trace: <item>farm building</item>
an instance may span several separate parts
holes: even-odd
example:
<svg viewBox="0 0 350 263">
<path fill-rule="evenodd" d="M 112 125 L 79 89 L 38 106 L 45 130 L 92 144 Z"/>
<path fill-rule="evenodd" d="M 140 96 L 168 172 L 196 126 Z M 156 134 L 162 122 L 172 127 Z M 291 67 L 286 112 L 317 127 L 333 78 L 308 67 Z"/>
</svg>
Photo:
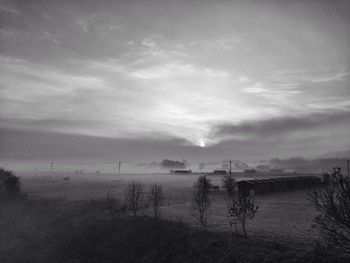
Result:
<svg viewBox="0 0 350 263">
<path fill-rule="evenodd" d="M 170 170 L 170 173 L 179 174 L 188 174 L 192 173 L 192 170 L 184 170 L 180 169 L 182 170 Z"/>
<path fill-rule="evenodd" d="M 213 173 L 215 175 L 226 175 L 227 173 L 227 171 L 225 170 L 214 170 Z"/>
<path fill-rule="evenodd" d="M 314 176 L 299 176 L 295 177 L 284 177 L 269 179 L 249 180 L 237 181 L 238 187 L 238 192 L 247 196 L 250 192 L 251 189 L 257 194 L 276 192 L 282 191 L 293 190 L 308 188 L 312 186 L 317 186 L 321 184 L 321 178 Z"/>
<path fill-rule="evenodd" d="M 245 168 L 244 173 L 249 173 L 249 174 L 258 172 L 254 169 L 246 169 Z"/>
</svg>

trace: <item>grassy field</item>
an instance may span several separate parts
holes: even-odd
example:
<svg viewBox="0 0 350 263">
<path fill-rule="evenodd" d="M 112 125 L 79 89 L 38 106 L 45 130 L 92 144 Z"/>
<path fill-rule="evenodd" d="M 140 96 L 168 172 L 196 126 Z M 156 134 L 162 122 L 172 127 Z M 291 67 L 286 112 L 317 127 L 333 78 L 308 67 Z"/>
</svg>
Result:
<svg viewBox="0 0 350 263">
<path fill-rule="evenodd" d="M 63 201 L 43 199 L 0 200 L 0 262 L 19 263 L 63 262 L 67 263 L 80 262 L 200 262 L 347 262 L 324 255 L 311 244 L 306 244 L 292 238 L 281 240 L 269 235 L 264 236 L 251 233 L 247 240 L 239 236 L 233 236 L 230 232 L 210 231 L 204 231 L 179 221 L 157 220 L 147 216 L 141 216 L 134 218 L 124 213 L 118 213 L 111 217 L 109 211 L 105 209 L 102 201 Z"/>
<path fill-rule="evenodd" d="M 65 200 L 83 200 L 100 199 L 105 198 L 108 193 L 123 202 L 123 193 L 128 183 L 132 180 L 137 180 L 144 184 L 146 192 L 150 185 L 156 182 L 162 185 L 166 196 L 162 210 L 163 217 L 172 220 L 180 220 L 191 225 L 196 225 L 193 219 L 191 205 L 192 191 L 192 187 L 199 175 L 183 175 L 165 174 L 143 175 L 120 175 L 116 176 L 103 174 L 99 175 L 93 174 L 79 174 L 41 173 L 37 174 L 31 173 L 20 173 L 23 190 L 31 196 L 45 198 Z M 272 235 L 276 238 L 281 239 L 291 236 L 295 239 L 304 242 L 313 242 L 316 234 L 311 227 L 312 221 L 316 214 L 316 212 L 307 198 L 308 190 L 298 190 L 300 191 L 287 192 L 256 196 L 255 200 L 260 208 L 255 220 L 249 222 L 248 228 L 248 232 L 255 235 L 266 236 Z M 222 187 L 221 190 L 213 193 L 213 204 L 209 220 L 209 227 L 211 230 L 228 231 L 233 231 L 229 226 L 227 220 L 227 212 L 225 195 L 225 191 Z M 217 185 L 221 185 L 221 176 L 210 176 L 212 183 Z M 149 214 L 149 210 L 144 210 L 144 214 Z M 62 178 L 69 176 L 69 181 Z"/>
</svg>

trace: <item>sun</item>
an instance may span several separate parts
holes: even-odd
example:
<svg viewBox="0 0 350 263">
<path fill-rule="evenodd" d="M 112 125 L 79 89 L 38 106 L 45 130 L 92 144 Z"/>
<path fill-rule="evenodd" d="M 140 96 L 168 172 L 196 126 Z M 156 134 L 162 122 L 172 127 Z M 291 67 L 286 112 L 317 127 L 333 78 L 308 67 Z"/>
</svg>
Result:
<svg viewBox="0 0 350 263">
<path fill-rule="evenodd" d="M 206 146 L 205 142 L 203 141 L 205 140 L 199 140 L 199 146 L 203 148 Z"/>
</svg>

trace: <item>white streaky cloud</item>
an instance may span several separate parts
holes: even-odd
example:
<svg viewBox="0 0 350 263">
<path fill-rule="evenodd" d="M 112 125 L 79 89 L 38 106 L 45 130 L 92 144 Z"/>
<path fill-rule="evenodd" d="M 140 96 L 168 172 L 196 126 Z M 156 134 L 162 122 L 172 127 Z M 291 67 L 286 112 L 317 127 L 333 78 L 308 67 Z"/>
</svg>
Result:
<svg viewBox="0 0 350 263">
<path fill-rule="evenodd" d="M 283 70 L 275 71 L 272 76 L 269 77 L 269 80 L 276 82 L 280 82 L 282 86 L 283 85 L 301 85 L 309 82 L 314 83 L 318 83 L 335 81 L 339 81 L 350 74 L 347 70 L 341 69 L 336 71 L 330 70 L 319 69 L 319 70 L 308 71 L 304 70 Z"/>
<path fill-rule="evenodd" d="M 22 13 L 17 10 L 11 7 L 0 6 L 0 11 L 9 13 L 13 15 L 22 15 L 20 14 Z"/>
<path fill-rule="evenodd" d="M 132 76 L 136 78 L 148 80 L 155 79 L 180 78 L 193 77 L 225 78 L 229 78 L 229 74 L 227 72 L 207 67 L 200 67 L 189 64 L 184 64 L 176 62 L 162 65 L 159 65 L 145 69 L 138 70 L 131 73 L 131 77 Z"/>
<path fill-rule="evenodd" d="M 258 93 L 262 93 L 269 92 L 269 90 L 265 88 L 263 83 L 259 82 L 256 83 L 252 86 L 243 88 L 243 92 L 250 93 L 254 93 L 252 94 Z"/>
<path fill-rule="evenodd" d="M 250 81 L 249 77 L 245 75 L 240 75 L 238 79 L 239 81 L 243 83 L 248 82 Z"/>
<path fill-rule="evenodd" d="M 75 20 L 75 25 L 85 33 L 90 33 L 98 35 L 103 37 L 107 37 L 111 34 L 114 34 L 119 32 L 123 32 L 124 30 L 123 22 L 121 18 L 117 16 L 105 15 L 101 15 L 93 14 L 95 15 L 81 17 Z"/>
</svg>

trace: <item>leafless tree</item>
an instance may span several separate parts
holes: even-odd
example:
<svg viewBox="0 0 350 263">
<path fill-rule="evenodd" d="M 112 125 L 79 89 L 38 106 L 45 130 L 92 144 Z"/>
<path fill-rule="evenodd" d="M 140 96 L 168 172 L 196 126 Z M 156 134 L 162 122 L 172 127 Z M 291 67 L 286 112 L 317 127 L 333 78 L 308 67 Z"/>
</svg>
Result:
<svg viewBox="0 0 350 263">
<path fill-rule="evenodd" d="M 144 200 L 144 191 L 143 186 L 140 182 L 132 181 L 128 186 L 124 194 L 125 198 L 128 208 L 132 211 L 134 216 L 136 217 L 137 213 L 140 208 L 142 208 Z"/>
<path fill-rule="evenodd" d="M 164 199 L 164 197 L 161 185 L 155 184 L 153 186 L 152 184 L 149 194 L 149 201 L 150 205 L 153 210 L 155 218 L 159 218 L 160 216 L 160 206 L 161 206 Z"/>
<path fill-rule="evenodd" d="M 197 182 L 194 187 L 193 200 L 193 205 L 194 215 L 197 220 L 204 230 L 206 228 L 208 221 L 208 215 L 210 211 L 211 203 L 210 192 L 211 184 L 209 179 L 205 176 L 200 176 Z"/>
<path fill-rule="evenodd" d="M 246 195 L 240 195 L 236 198 L 231 199 L 231 201 L 228 205 L 228 217 L 229 223 L 231 226 L 239 224 L 242 226 L 243 233 L 245 238 L 247 238 L 246 226 L 247 220 L 250 220 L 254 218 L 258 210 L 258 206 L 256 206 L 254 201 L 250 196 Z"/>
<path fill-rule="evenodd" d="M 343 175 L 340 168 L 334 168 L 327 184 L 326 184 L 319 189 L 310 193 L 310 200 L 314 206 L 320 213 L 315 219 L 315 225 L 322 235 L 324 243 L 337 251 L 341 251 L 343 253 L 350 254 L 350 178 Z"/>
</svg>

